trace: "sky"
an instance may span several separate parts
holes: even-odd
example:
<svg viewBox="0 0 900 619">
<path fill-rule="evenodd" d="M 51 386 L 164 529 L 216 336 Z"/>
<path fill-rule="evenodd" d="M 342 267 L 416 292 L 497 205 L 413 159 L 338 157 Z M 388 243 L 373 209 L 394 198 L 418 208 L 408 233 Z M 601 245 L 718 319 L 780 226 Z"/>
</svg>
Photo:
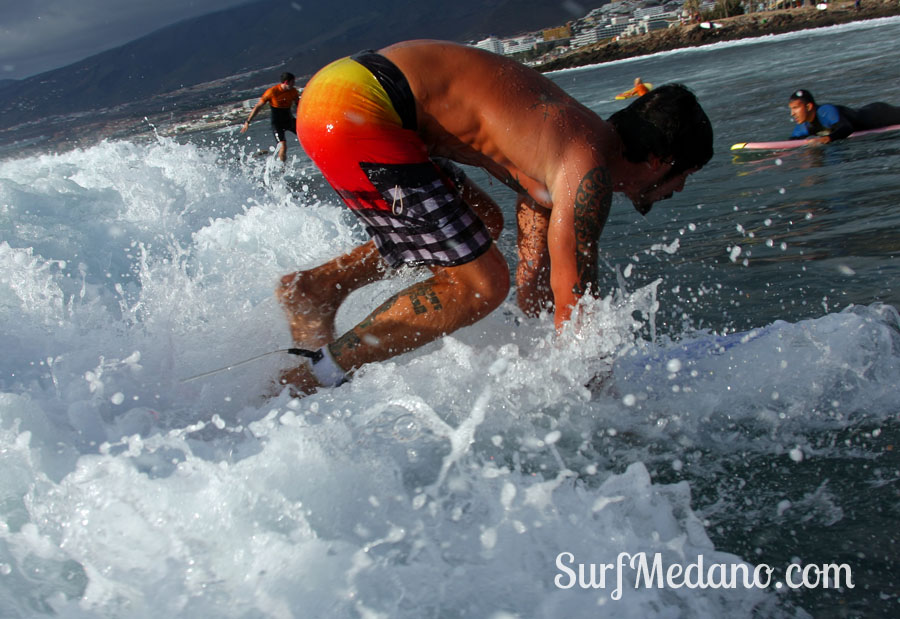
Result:
<svg viewBox="0 0 900 619">
<path fill-rule="evenodd" d="M 121 45 L 181 20 L 246 3 L 251 0 L 0 0 L 0 79 L 19 79 L 71 64 L 89 56 Z"/>
</svg>

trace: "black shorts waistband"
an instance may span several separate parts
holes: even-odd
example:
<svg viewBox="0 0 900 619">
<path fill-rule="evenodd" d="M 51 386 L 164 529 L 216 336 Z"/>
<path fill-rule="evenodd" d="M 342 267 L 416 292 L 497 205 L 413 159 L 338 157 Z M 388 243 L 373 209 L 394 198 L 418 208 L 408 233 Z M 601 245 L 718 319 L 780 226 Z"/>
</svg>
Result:
<svg viewBox="0 0 900 619">
<path fill-rule="evenodd" d="M 351 59 L 359 63 L 371 72 L 387 93 L 395 110 L 399 115 L 404 129 L 417 130 L 416 103 L 408 82 L 400 69 L 393 63 L 383 56 L 371 50 L 365 50 L 353 55 Z"/>
</svg>

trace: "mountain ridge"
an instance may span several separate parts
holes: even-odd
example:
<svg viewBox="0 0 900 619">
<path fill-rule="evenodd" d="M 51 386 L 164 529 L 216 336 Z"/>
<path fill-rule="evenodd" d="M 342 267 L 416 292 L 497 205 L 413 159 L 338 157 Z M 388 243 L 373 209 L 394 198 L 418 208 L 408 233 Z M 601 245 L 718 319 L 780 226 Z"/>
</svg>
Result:
<svg viewBox="0 0 900 619">
<path fill-rule="evenodd" d="M 31 121 L 42 116 L 111 108 L 214 80 L 245 74 L 233 84 L 236 89 L 274 81 L 281 71 L 288 70 L 299 76 L 308 75 L 330 60 L 367 48 L 378 48 L 394 42 L 416 38 L 436 38 L 460 41 L 479 39 L 492 34 L 504 36 L 561 24 L 607 2 L 596 0 L 585 5 L 547 3 L 543 0 L 456 0 L 451 3 L 434 0 L 380 0 L 377 5 L 368 0 L 342 0 L 338 3 L 289 3 L 282 0 L 261 0 L 175 23 L 113 50 L 108 50 L 68 66 L 28 78 L 0 83 L 0 129 Z M 259 70 L 266 68 L 265 79 Z"/>
</svg>

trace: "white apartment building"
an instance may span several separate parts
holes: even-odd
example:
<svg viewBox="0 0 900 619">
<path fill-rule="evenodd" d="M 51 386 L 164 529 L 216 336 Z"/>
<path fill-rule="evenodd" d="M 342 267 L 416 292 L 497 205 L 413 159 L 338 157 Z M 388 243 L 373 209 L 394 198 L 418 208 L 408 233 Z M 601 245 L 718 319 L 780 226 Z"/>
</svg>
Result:
<svg viewBox="0 0 900 619">
<path fill-rule="evenodd" d="M 474 47 L 492 52 L 493 53 L 500 54 L 504 54 L 504 42 L 493 35 L 474 44 Z"/>
<path fill-rule="evenodd" d="M 534 35 L 526 35 L 522 36 L 503 40 L 503 53 L 510 55 L 530 50 L 535 48 L 541 39 Z"/>
<path fill-rule="evenodd" d="M 641 19 L 647 17 L 651 17 L 660 15 L 664 12 L 664 8 L 661 6 L 654 6 L 650 7 L 635 8 L 633 15 L 636 19 Z"/>
<path fill-rule="evenodd" d="M 573 48 L 589 45 L 621 35 L 627 36 L 666 28 L 679 21 L 681 4 L 677 2 L 670 2 L 665 5 L 640 7 L 638 3 L 630 0 L 620 0 L 590 11 L 581 22 L 581 27 L 571 39 L 570 44 Z M 500 54 L 511 55 L 534 49 L 543 41 L 535 32 L 507 39 L 499 39 L 493 36 L 478 42 L 474 46 Z M 701 7 L 711 6 L 714 0 L 703 0 Z"/>
<path fill-rule="evenodd" d="M 579 47 L 596 43 L 604 38 L 604 26 L 600 25 L 589 28 L 583 30 L 573 38 L 571 43 L 572 47 Z"/>
</svg>

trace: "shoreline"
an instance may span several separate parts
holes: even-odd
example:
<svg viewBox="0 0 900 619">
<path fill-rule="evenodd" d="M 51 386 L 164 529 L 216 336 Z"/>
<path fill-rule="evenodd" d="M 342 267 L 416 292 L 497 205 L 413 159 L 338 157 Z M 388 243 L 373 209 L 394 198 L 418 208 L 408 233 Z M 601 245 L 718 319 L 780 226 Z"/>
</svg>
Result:
<svg viewBox="0 0 900 619">
<path fill-rule="evenodd" d="M 900 15 L 900 3 L 895 0 L 862 0 L 862 9 L 856 10 L 853 2 L 836 3 L 825 10 L 809 7 L 757 12 L 715 20 L 718 28 L 704 28 L 699 24 L 688 24 L 613 41 L 603 42 L 579 48 L 557 58 L 534 67 L 537 71 L 548 72 L 598 64 L 690 47 L 698 47 L 720 42 L 754 38 Z"/>
<path fill-rule="evenodd" d="M 176 138 L 200 131 L 219 128 L 224 130 L 248 113 L 241 100 L 230 98 L 226 79 L 172 92 L 152 97 L 152 111 L 146 101 L 124 104 L 100 117 L 85 112 L 47 118 L 0 130 L 0 160 L 44 153 L 59 153 L 92 146 L 103 140 L 149 140 L 157 136 Z M 674 50 L 703 46 L 720 42 L 761 37 L 900 15 L 900 2 L 896 0 L 862 0 L 864 7 L 857 12 L 852 1 L 834 5 L 822 12 L 814 8 L 787 9 L 754 13 L 714 21 L 720 28 L 703 28 L 698 24 L 684 25 L 624 39 L 578 48 L 561 57 L 535 67 L 537 71 L 548 72 L 599 64 Z M 210 103 L 217 96 L 222 102 Z"/>
</svg>

